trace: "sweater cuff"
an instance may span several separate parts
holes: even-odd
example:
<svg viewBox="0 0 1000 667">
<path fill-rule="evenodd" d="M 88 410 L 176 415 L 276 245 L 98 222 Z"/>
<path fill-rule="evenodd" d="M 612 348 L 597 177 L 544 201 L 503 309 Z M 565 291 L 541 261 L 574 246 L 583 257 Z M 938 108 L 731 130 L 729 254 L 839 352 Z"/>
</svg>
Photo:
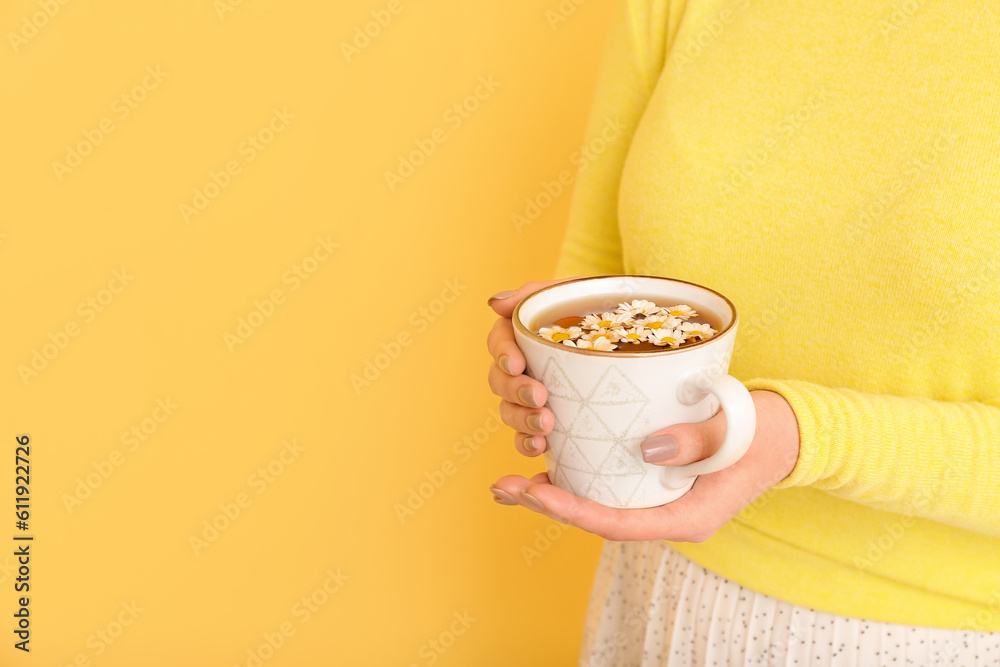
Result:
<svg viewBox="0 0 1000 667">
<path fill-rule="evenodd" d="M 804 383 L 792 381 L 786 382 L 763 379 L 754 379 L 743 383 L 749 391 L 760 390 L 771 391 L 784 397 L 791 407 L 798 423 L 800 446 L 797 461 L 791 473 L 772 488 L 780 489 L 810 485 L 823 478 L 829 453 L 818 451 L 817 445 L 818 439 L 817 417 L 826 410 L 820 398 L 808 390 Z"/>
</svg>

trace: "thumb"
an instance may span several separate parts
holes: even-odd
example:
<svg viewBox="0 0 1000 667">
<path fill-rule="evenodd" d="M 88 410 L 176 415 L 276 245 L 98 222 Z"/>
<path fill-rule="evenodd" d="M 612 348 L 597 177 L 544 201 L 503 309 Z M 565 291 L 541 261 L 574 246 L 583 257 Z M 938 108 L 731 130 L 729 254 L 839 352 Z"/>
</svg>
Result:
<svg viewBox="0 0 1000 667">
<path fill-rule="evenodd" d="M 658 465 L 682 465 L 702 460 L 711 456 L 717 452 L 725 436 L 725 414 L 720 410 L 715 416 L 703 422 L 687 424 L 678 424 L 659 430 L 643 440 L 640 446 L 643 458 L 646 462 Z"/>
<path fill-rule="evenodd" d="M 527 296 L 545 287 L 559 283 L 584 277 L 582 276 L 575 276 L 575 277 L 549 281 L 534 281 L 526 283 L 516 290 L 506 290 L 493 295 L 488 300 L 488 305 L 492 307 L 495 312 L 502 317 L 511 318 L 514 310 L 518 303 Z"/>
</svg>

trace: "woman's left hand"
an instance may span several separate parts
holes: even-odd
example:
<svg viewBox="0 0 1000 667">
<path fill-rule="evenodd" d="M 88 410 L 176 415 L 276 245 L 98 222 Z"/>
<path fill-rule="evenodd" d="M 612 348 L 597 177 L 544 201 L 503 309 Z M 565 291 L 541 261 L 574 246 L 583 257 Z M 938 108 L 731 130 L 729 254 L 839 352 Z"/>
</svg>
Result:
<svg viewBox="0 0 1000 667">
<path fill-rule="evenodd" d="M 499 503 L 511 505 L 517 504 L 613 541 L 665 540 L 679 542 L 703 542 L 748 505 L 791 472 L 797 461 L 800 443 L 798 425 L 791 407 L 781 395 L 770 391 L 751 391 L 758 419 L 755 434 L 748 451 L 734 464 L 717 472 L 699 476 L 690 490 L 679 499 L 665 505 L 644 509 L 618 509 L 605 506 L 552 485 L 544 472 L 527 479 L 518 475 L 504 476 L 490 487 Z M 643 441 L 643 456 L 649 462 L 658 465 L 681 465 L 707 458 L 716 452 L 725 434 L 725 416 L 721 411 L 707 421 L 694 424 L 680 424 L 661 429 Z M 649 451 L 659 444 L 660 454 L 669 454 L 671 449 L 670 437 L 660 439 L 659 436 L 670 436 L 676 441 L 676 454 L 659 461 L 653 461 Z"/>
</svg>

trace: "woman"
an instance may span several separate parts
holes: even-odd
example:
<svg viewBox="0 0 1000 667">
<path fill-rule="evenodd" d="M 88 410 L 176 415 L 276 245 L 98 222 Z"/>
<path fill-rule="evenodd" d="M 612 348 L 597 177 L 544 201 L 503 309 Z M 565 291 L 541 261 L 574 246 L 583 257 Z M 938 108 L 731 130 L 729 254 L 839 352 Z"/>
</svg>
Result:
<svg viewBox="0 0 1000 667">
<path fill-rule="evenodd" d="M 998 9 L 972 3 L 803 2 L 623 0 L 618 7 L 589 121 L 588 141 L 613 121 L 624 131 L 580 169 L 556 276 L 650 273 L 704 284 L 732 298 L 743 317 L 729 373 L 744 380 L 755 399 L 758 427 L 750 450 L 735 466 L 701 477 L 681 500 L 655 509 L 613 510 L 549 485 L 547 475 L 501 477 L 491 488 L 499 503 L 519 505 L 607 538 L 591 594 L 581 662 L 588 665 L 792 664 L 803 665 L 1000 664 L 1000 346 L 999 329 L 1000 110 L 993 39 L 1000 30 Z M 532 283 L 489 300 L 500 317 L 489 336 L 491 386 L 521 454 L 539 456 L 554 425 L 543 385 L 526 376 L 509 319 L 516 302 L 545 283 Z M 710 456 L 724 430 L 721 414 L 701 424 L 667 425 L 642 443 L 644 459 L 659 465 L 679 465 Z"/>
</svg>

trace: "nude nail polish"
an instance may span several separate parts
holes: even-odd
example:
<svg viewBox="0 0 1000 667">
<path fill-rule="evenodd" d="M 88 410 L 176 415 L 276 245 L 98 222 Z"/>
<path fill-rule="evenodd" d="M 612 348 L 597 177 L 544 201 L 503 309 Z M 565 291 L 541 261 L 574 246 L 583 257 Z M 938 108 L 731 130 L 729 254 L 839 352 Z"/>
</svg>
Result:
<svg viewBox="0 0 1000 667">
<path fill-rule="evenodd" d="M 678 452 L 678 443 L 674 436 L 668 434 L 649 438 L 641 443 L 641 447 L 643 458 L 647 463 L 655 463 L 667 460 L 675 456 Z"/>
</svg>

